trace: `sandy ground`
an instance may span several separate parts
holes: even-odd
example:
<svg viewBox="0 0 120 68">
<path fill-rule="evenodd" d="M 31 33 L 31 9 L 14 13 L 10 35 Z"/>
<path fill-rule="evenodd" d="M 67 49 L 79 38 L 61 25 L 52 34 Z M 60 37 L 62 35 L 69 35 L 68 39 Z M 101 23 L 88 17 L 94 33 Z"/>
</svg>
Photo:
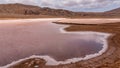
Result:
<svg viewBox="0 0 120 68">
<path fill-rule="evenodd" d="M 36 59 L 38 58 L 31 59 L 24 61 L 19 64 L 11 66 L 10 68 L 36 68 L 33 66 L 38 65 L 42 68 L 120 68 L 120 22 L 119 24 L 120 20 L 118 19 L 114 19 L 114 22 L 112 19 L 109 19 L 109 21 L 106 21 L 106 18 L 103 22 L 102 19 L 98 20 L 94 19 L 90 20 L 92 19 L 88 19 L 85 26 L 84 24 L 83 26 L 84 23 L 80 23 L 76 25 L 75 20 L 74 22 L 72 21 L 74 23 L 70 23 L 72 22 L 67 20 L 67 23 L 65 22 L 62 23 L 65 24 L 71 24 L 71 26 L 66 28 L 64 28 L 68 31 L 94 31 L 101 32 L 110 33 L 114 34 L 110 37 L 109 37 L 108 41 L 109 43 L 109 47 L 108 51 L 104 53 L 104 54 L 100 56 L 89 60 L 77 62 L 78 63 L 73 63 L 65 65 L 51 66 L 47 66 L 45 65 L 45 61 L 42 59 Z M 82 21 L 85 20 L 84 22 L 86 21 L 86 19 L 82 19 Z M 112 20 L 113 23 L 111 23 L 111 20 Z M 90 25 L 90 24 L 94 24 L 95 25 Z M 79 21 L 78 18 L 77 21 Z M 105 24 L 108 23 L 110 24 Z M 38 68 L 40 67 L 35 67 Z M 119 23 L 116 23 L 117 22 Z"/>
<path fill-rule="evenodd" d="M 56 23 L 60 23 L 73 24 L 98 24 L 109 23 L 120 22 L 120 19 L 118 18 L 113 18 L 115 19 L 110 18 L 112 19 L 107 18 L 105 19 L 106 18 L 101 19 L 103 18 L 96 19 L 98 18 L 90 19 L 66 19 L 68 18 L 64 19 L 54 22 Z"/>
</svg>

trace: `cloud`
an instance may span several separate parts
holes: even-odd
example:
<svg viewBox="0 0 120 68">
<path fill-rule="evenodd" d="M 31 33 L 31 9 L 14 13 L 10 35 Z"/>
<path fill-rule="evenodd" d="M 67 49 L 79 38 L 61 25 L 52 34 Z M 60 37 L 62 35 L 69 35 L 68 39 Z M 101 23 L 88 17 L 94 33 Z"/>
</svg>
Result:
<svg viewBox="0 0 120 68">
<path fill-rule="evenodd" d="M 1 5 L 3 2 L 4 4 L 9 3 L 19 3 L 26 4 L 35 5 L 35 0 L 0 0 Z"/>
<path fill-rule="evenodd" d="M 120 4 L 120 0 L 0 0 L 0 3 L 21 3 L 25 4 L 36 5 L 44 7 L 50 7 L 55 8 L 66 9 L 73 10 L 88 9 L 94 9 L 103 8 L 107 6 L 109 6 L 115 4 Z"/>
</svg>

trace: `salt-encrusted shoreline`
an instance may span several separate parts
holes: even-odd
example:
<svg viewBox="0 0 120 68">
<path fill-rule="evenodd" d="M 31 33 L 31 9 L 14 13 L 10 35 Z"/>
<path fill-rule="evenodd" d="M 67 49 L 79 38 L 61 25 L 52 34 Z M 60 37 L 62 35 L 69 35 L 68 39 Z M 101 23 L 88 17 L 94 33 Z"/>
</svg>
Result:
<svg viewBox="0 0 120 68">
<path fill-rule="evenodd" d="M 88 55 L 86 57 L 82 58 L 75 58 L 69 59 L 65 61 L 57 61 L 49 56 L 41 56 L 35 55 L 28 57 L 27 57 L 23 59 L 21 59 L 17 61 L 15 61 L 12 63 L 2 67 L 0 68 L 6 68 L 13 65 L 17 64 L 25 60 L 33 58 L 42 58 L 46 61 L 48 62 L 45 64 L 50 65 L 56 65 L 63 64 L 67 64 L 73 62 L 71 63 L 77 62 L 82 60 L 86 60 L 102 55 L 108 48 L 107 38 L 111 35 L 109 34 L 97 32 L 91 32 L 93 31 L 86 32 L 88 31 L 82 32 L 68 32 L 63 29 L 66 27 L 66 26 L 62 28 L 60 28 L 60 32 L 63 33 L 68 33 L 72 34 L 70 33 L 79 34 L 92 34 L 103 35 L 105 36 L 99 39 L 103 41 L 100 43 L 103 43 L 103 48 L 100 52 L 99 50 L 99 53 Z"/>
</svg>

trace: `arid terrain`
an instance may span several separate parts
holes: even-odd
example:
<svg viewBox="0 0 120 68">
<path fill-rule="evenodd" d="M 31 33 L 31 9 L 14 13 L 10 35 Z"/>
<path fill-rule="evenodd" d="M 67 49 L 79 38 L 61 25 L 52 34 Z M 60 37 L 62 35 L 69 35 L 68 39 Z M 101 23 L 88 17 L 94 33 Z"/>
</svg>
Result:
<svg viewBox="0 0 120 68">
<path fill-rule="evenodd" d="M 55 17 L 64 18 L 68 18 L 70 19 L 64 19 L 64 22 L 63 20 L 58 22 L 54 22 L 54 23 L 70 25 L 70 27 L 65 28 L 65 30 L 70 32 L 71 31 L 90 31 L 101 32 L 113 34 L 109 37 L 108 41 L 109 47 L 109 48 L 104 54 L 95 58 L 84 61 L 79 61 L 81 62 L 74 63 L 63 65 L 62 64 L 57 66 L 50 66 L 46 65 L 46 61 L 42 59 L 38 58 L 34 58 L 26 60 L 17 64 L 11 66 L 8 68 L 120 68 L 120 20 L 119 22 L 120 14 L 120 8 L 117 8 L 109 11 L 103 12 L 76 12 L 60 9 L 54 9 L 46 7 L 42 7 L 27 5 L 20 4 L 16 3 L 17 4 L 0 4 L 0 19 L 9 19 L 26 18 L 57 18 Z M 90 20 L 87 22 L 78 23 L 81 22 L 78 19 L 81 18 L 84 20 L 86 20 L 82 18 L 93 18 L 98 19 L 100 18 L 101 19 L 96 21 L 94 20 L 92 21 Z M 113 21 L 107 19 L 111 18 L 109 19 L 114 18 L 117 19 Z M 70 18 L 78 18 L 75 20 L 70 21 L 72 20 Z M 100 21 L 104 19 L 102 18 L 105 18 L 104 21 Z M 90 22 L 92 23 L 87 23 Z M 17 9 L 18 8 L 20 9 Z"/>
<path fill-rule="evenodd" d="M 0 18 L 46 18 L 57 17 L 61 18 L 59 17 L 74 18 L 92 18 L 90 17 L 95 18 L 101 18 L 99 17 L 106 18 L 116 18 L 120 17 L 120 8 L 117 8 L 109 11 L 103 12 L 75 12 L 67 10 L 61 9 L 55 9 L 47 7 L 41 7 L 29 5 L 26 5 L 17 3 L 15 4 L 0 4 Z"/>
<path fill-rule="evenodd" d="M 88 25 L 88 24 L 92 25 L 97 24 L 104 24 L 111 23 L 120 22 L 120 18 L 90 18 L 92 19 L 88 18 L 83 18 L 85 19 L 80 18 L 76 19 L 78 18 L 74 19 L 67 18 L 65 19 L 59 20 L 54 22 L 54 23 L 61 24 L 74 24 L 72 25 L 77 24 L 75 25 L 79 24 L 77 25 L 81 24 L 85 24 Z"/>
</svg>

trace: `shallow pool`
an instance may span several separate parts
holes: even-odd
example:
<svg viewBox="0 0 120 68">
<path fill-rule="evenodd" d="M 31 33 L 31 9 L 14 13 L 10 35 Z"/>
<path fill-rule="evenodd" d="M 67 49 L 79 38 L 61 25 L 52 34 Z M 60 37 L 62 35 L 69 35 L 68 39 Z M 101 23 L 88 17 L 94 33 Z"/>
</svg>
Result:
<svg viewBox="0 0 120 68">
<path fill-rule="evenodd" d="M 68 32 L 63 29 L 66 25 L 55 24 L 51 22 L 55 20 L 42 20 L 34 22 L 35 21 L 31 22 L 29 19 L 27 22 L 21 21 L 21 23 L 4 23 L 0 24 L 0 62 L 0 66 L 3 66 L 11 63 L 14 61 L 18 61 L 19 59 L 23 59 L 27 57 L 29 57 L 33 55 L 41 56 L 43 58 L 47 61 L 48 61 L 47 65 L 56 65 L 60 63 L 64 63 L 63 64 L 72 62 L 76 62 L 82 60 L 87 59 L 89 55 L 93 57 L 96 53 L 101 54 L 102 52 L 100 51 L 103 51 L 104 52 L 106 48 L 103 47 L 107 45 L 107 43 L 106 41 L 108 34 L 95 32 Z M 43 56 L 46 56 L 50 58 L 46 58 Z"/>
</svg>

